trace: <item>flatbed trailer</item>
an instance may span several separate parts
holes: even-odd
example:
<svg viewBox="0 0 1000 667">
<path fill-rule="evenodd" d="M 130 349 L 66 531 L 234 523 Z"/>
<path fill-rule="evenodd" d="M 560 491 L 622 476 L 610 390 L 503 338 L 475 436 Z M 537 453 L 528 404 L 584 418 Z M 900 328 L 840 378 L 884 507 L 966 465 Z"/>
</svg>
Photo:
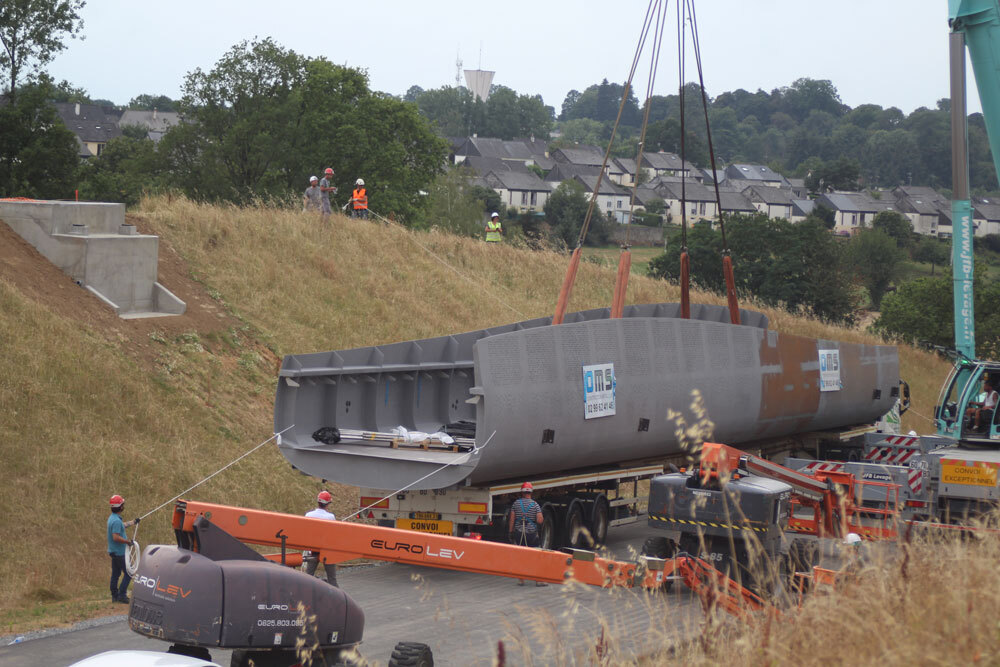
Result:
<svg viewBox="0 0 1000 667">
<path fill-rule="evenodd" d="M 528 480 L 533 486 L 535 500 L 540 504 L 545 519 L 540 536 L 541 547 L 549 549 L 562 547 L 589 548 L 603 544 L 609 527 L 624 525 L 642 520 L 647 514 L 648 492 L 641 483 L 663 473 L 663 464 L 597 470 L 554 476 L 543 476 L 485 486 L 457 486 L 449 488 L 400 491 L 361 488 L 358 512 L 363 518 L 374 520 L 380 526 L 440 534 L 500 541 L 505 540 L 511 503 L 519 497 L 522 483 Z"/>
</svg>

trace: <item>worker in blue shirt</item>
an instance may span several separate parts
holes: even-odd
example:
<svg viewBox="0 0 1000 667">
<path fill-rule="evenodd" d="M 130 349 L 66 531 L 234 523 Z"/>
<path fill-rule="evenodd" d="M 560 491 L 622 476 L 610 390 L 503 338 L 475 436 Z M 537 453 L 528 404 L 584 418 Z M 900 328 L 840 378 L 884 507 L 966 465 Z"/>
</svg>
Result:
<svg viewBox="0 0 1000 667">
<path fill-rule="evenodd" d="M 108 552 L 111 559 L 111 569 L 110 590 L 113 602 L 128 604 L 129 600 L 127 591 L 131 578 L 127 571 L 125 558 L 126 546 L 132 544 L 132 540 L 127 538 L 125 528 L 139 523 L 140 519 L 136 517 L 135 521 L 124 522 L 121 517 L 125 502 L 122 496 L 115 494 L 110 499 L 111 512 L 107 521 L 107 530 Z"/>
<path fill-rule="evenodd" d="M 521 489 L 521 497 L 512 504 L 508 528 L 510 542 L 521 546 L 538 547 L 540 542 L 539 535 L 540 528 L 544 522 L 544 515 L 538 503 L 532 499 L 533 485 L 529 482 L 523 482 Z M 536 582 L 536 586 L 546 586 L 545 582 Z M 524 579 L 519 579 L 518 585 L 524 585 Z"/>
</svg>

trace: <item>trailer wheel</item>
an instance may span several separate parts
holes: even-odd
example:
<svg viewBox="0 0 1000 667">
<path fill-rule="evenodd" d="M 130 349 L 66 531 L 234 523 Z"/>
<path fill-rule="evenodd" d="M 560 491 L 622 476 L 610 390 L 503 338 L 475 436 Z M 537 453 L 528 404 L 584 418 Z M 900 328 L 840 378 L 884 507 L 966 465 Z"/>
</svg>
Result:
<svg viewBox="0 0 1000 667">
<path fill-rule="evenodd" d="M 388 662 L 388 667 L 433 667 L 434 663 L 432 652 L 429 646 L 421 643 L 411 642 L 399 642 L 396 645 Z"/>
<path fill-rule="evenodd" d="M 577 499 L 573 499 L 567 509 L 564 525 L 565 545 L 576 549 L 590 547 L 593 541 L 585 524 L 583 516 L 582 502 Z"/>
<path fill-rule="evenodd" d="M 605 495 L 601 494 L 595 499 L 591 513 L 590 530 L 595 547 L 603 546 L 606 540 L 609 523 L 609 504 Z"/>
<path fill-rule="evenodd" d="M 550 503 L 546 503 L 542 506 L 543 522 L 539 534 L 539 548 L 550 550 L 558 549 L 558 532 L 556 524 L 556 510 Z"/>
</svg>

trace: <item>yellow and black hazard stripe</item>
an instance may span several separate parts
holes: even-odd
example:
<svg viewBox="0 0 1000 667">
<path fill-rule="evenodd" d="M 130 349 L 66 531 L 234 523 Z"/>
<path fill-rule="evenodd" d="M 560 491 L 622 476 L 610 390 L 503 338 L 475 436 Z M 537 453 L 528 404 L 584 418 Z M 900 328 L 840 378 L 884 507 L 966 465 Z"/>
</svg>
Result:
<svg viewBox="0 0 1000 667">
<path fill-rule="evenodd" d="M 687 526 L 698 526 L 741 531 L 762 532 L 766 532 L 768 527 L 762 527 L 756 526 L 704 521 L 690 520 L 654 515 L 649 515 L 653 520 L 679 524 Z"/>
</svg>

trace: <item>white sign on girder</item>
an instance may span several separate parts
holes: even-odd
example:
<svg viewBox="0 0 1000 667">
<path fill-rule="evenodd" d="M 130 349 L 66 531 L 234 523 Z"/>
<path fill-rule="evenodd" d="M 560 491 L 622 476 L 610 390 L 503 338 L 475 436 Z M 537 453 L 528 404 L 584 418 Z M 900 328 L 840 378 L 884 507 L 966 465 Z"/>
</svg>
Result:
<svg viewBox="0 0 1000 667">
<path fill-rule="evenodd" d="M 838 391 L 842 389 L 843 385 L 840 372 L 840 367 L 839 350 L 819 350 L 820 378 L 820 391 L 824 392 L 831 391 Z"/>
<path fill-rule="evenodd" d="M 604 364 L 586 365 L 582 366 L 585 413 L 585 419 L 615 415 L 615 389 L 616 383 L 614 373 L 613 362 Z"/>
</svg>

